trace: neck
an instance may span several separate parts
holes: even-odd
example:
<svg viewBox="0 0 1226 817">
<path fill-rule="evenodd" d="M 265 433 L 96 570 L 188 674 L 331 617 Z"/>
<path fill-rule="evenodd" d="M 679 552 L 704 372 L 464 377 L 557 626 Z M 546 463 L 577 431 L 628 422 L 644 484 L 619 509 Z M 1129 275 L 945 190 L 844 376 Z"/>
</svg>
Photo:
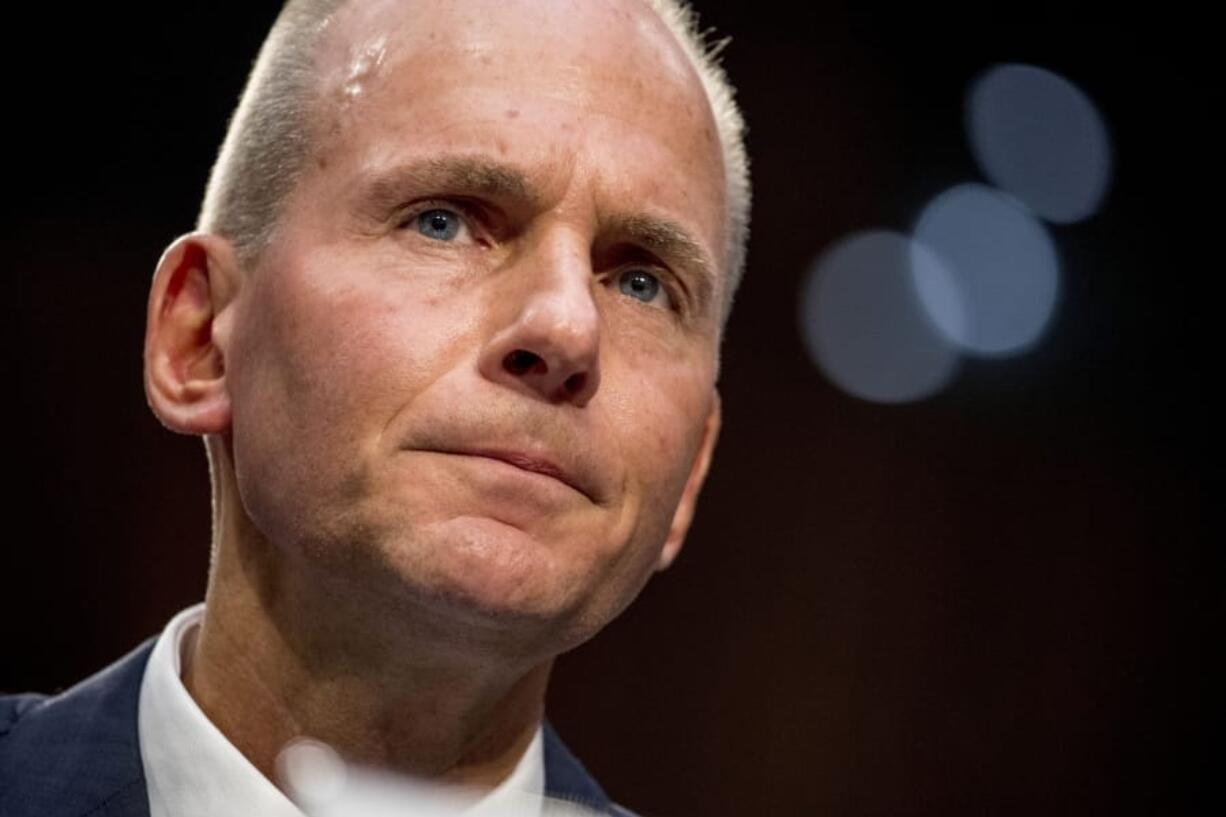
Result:
<svg viewBox="0 0 1226 817">
<path fill-rule="evenodd" d="M 457 647 L 455 637 L 428 616 L 380 606 L 368 598 L 355 600 L 351 591 L 330 585 L 326 572 L 284 556 L 239 512 L 227 519 L 224 500 L 216 505 L 214 556 L 203 623 L 187 652 L 182 678 L 189 692 L 216 727 L 269 779 L 275 781 L 276 756 L 288 741 L 305 735 L 329 744 L 348 761 L 448 783 L 492 787 L 509 776 L 533 738 L 543 715 L 543 700 L 552 660 L 519 663 Z"/>
</svg>

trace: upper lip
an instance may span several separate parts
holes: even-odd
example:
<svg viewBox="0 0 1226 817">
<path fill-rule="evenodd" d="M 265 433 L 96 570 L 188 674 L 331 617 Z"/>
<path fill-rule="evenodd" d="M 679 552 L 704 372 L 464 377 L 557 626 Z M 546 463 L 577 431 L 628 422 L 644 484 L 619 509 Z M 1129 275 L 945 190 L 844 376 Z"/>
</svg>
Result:
<svg viewBox="0 0 1226 817">
<path fill-rule="evenodd" d="M 505 462 L 520 469 L 554 478 L 584 495 L 590 500 L 595 501 L 595 497 L 580 478 L 551 460 L 535 454 L 509 449 L 474 448 L 445 451 L 445 453 L 484 457 Z"/>
</svg>

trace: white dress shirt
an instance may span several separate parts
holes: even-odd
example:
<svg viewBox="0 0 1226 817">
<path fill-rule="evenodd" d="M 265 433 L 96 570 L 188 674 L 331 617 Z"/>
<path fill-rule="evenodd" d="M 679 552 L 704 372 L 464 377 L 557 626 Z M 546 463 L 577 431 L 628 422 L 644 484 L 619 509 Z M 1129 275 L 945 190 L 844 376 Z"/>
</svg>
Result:
<svg viewBox="0 0 1226 817">
<path fill-rule="evenodd" d="M 170 621 L 155 644 L 142 681 L 138 713 L 139 740 L 152 817 L 240 817 L 245 814 L 266 817 L 304 817 L 303 812 L 247 760 L 208 719 L 185 688 L 181 678 L 182 654 L 190 633 L 203 619 L 203 603 L 180 612 Z M 502 813 L 510 803 L 521 810 L 525 793 L 542 797 L 545 783 L 543 737 L 540 727 L 511 775 L 464 814 L 470 816 Z"/>
</svg>

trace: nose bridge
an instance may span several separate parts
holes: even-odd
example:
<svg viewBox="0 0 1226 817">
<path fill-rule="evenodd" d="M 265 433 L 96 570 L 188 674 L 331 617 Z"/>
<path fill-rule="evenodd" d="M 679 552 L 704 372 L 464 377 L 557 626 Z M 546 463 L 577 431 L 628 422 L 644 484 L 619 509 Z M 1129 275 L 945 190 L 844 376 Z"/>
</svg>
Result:
<svg viewBox="0 0 1226 817">
<path fill-rule="evenodd" d="M 529 237 L 505 274 L 508 285 L 499 296 L 509 300 L 500 311 L 504 319 L 482 356 L 481 370 L 486 377 L 548 401 L 585 405 L 595 393 L 599 383 L 600 316 L 594 295 L 590 243 L 582 231 L 556 223 Z"/>
<path fill-rule="evenodd" d="M 520 261 L 525 289 L 520 318 L 529 330 L 546 334 L 565 346 L 570 357 L 585 354 L 582 346 L 596 342 L 599 329 L 599 318 L 592 292 L 593 280 L 590 251 L 587 241 L 575 230 L 559 226 L 542 235 Z"/>
</svg>

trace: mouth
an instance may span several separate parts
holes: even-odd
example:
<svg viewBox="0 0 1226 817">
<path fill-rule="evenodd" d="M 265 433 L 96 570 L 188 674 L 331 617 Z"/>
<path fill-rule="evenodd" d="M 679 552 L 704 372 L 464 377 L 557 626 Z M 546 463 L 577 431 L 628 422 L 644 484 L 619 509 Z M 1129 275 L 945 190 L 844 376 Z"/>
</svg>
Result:
<svg viewBox="0 0 1226 817">
<path fill-rule="evenodd" d="M 527 454 L 523 452 L 487 449 L 478 449 L 474 450 L 456 450 L 439 452 L 457 455 L 486 458 L 502 462 L 524 471 L 549 477 L 560 482 L 581 494 L 590 501 L 595 502 L 593 496 L 562 468 L 552 461 Z"/>
</svg>

